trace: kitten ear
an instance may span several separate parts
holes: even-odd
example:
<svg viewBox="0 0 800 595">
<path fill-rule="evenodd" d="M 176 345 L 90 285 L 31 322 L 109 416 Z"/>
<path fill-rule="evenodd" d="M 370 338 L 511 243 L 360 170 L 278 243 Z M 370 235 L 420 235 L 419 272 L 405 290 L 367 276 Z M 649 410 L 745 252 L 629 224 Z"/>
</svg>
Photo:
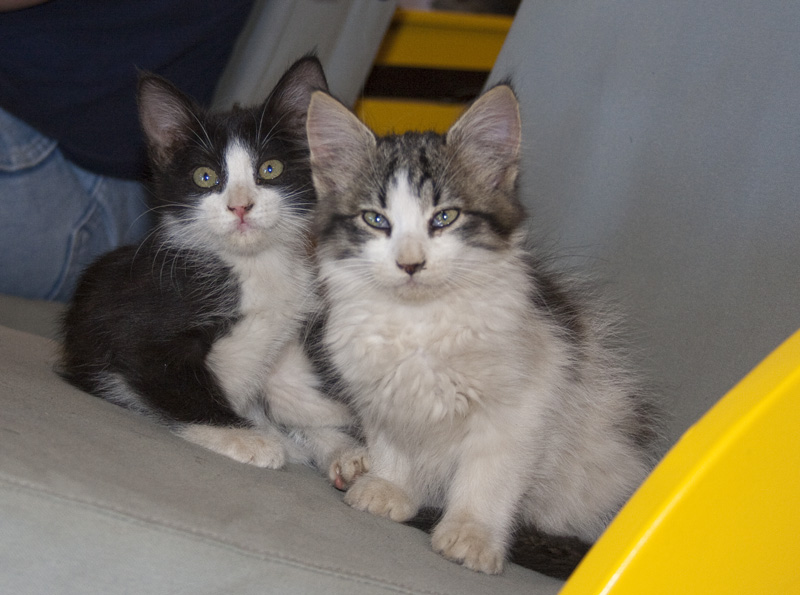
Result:
<svg viewBox="0 0 800 595">
<path fill-rule="evenodd" d="M 200 110 L 196 104 L 169 81 L 155 74 L 145 73 L 140 75 L 138 86 L 138 100 L 140 120 L 148 142 L 152 158 L 163 165 L 171 159 L 173 146 L 186 141 L 190 134 L 191 123 L 195 117 L 193 114 Z"/>
<path fill-rule="evenodd" d="M 281 78 L 267 100 L 268 108 L 282 115 L 281 122 L 291 130 L 297 131 L 298 135 L 302 134 L 312 93 L 317 90 L 328 91 L 327 82 L 320 61 L 314 56 L 306 56 L 295 62 Z"/>
<path fill-rule="evenodd" d="M 500 85 L 493 88 L 478 98 L 460 118 L 455 122 L 446 135 L 447 144 L 453 146 L 475 180 L 492 190 L 502 189 L 512 191 L 517 177 L 521 138 L 521 123 L 518 102 L 512 89 L 507 85 Z"/>
<path fill-rule="evenodd" d="M 362 169 L 366 163 L 370 152 L 376 146 L 376 137 L 348 108 L 326 93 L 316 91 L 311 98 L 306 125 L 314 184 L 319 196 L 344 189 Z"/>
</svg>

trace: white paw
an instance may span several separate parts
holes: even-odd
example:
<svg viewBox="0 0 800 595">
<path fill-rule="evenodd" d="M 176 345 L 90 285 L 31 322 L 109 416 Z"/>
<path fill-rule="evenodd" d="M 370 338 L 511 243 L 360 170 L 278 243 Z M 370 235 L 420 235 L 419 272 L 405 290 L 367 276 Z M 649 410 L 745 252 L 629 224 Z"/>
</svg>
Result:
<svg viewBox="0 0 800 595">
<path fill-rule="evenodd" d="M 493 540 L 489 530 L 482 525 L 472 521 L 461 522 L 453 521 L 444 521 L 437 526 L 433 532 L 432 539 L 432 548 L 446 558 L 462 564 L 468 568 L 489 574 L 499 574 L 503 569 L 505 553 L 504 548 Z"/>
<path fill-rule="evenodd" d="M 283 467 L 286 462 L 286 453 L 283 444 L 276 437 L 268 437 L 254 434 L 252 435 L 242 435 L 233 437 L 219 452 L 237 461 L 263 468 L 276 469 Z"/>
<path fill-rule="evenodd" d="M 401 488 L 386 480 L 368 475 L 363 475 L 352 485 L 345 495 L 344 502 L 357 509 L 369 512 L 377 516 L 387 517 L 397 522 L 403 522 L 412 518 L 417 513 L 417 508 Z"/>
<path fill-rule="evenodd" d="M 283 467 L 286 462 L 286 454 L 285 449 L 278 435 L 266 435 L 252 429 L 196 425 L 192 424 L 179 430 L 178 434 L 187 440 L 237 461 L 263 468 L 277 469 Z"/>
<path fill-rule="evenodd" d="M 329 468 L 328 476 L 331 482 L 336 488 L 343 491 L 348 489 L 355 481 L 359 477 L 369 470 L 369 461 L 366 448 L 360 447 L 354 447 L 345 450 L 336 455 Z"/>
</svg>

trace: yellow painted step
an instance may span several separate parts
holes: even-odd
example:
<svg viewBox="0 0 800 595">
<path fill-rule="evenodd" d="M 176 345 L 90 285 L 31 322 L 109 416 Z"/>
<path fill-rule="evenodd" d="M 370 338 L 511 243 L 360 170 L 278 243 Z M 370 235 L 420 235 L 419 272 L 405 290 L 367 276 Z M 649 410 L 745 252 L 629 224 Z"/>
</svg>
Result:
<svg viewBox="0 0 800 595">
<path fill-rule="evenodd" d="M 419 11 L 398 9 L 395 14 L 376 58 L 376 64 L 393 66 L 490 71 L 509 31 L 513 18 L 508 16 L 429 11 Z"/>
<path fill-rule="evenodd" d="M 356 113 L 372 130 L 381 135 L 395 132 L 399 133 L 411 130 L 434 130 L 438 132 L 445 132 L 465 108 L 465 104 L 452 104 L 402 99 L 380 98 L 362 98 L 356 105 Z"/>
<path fill-rule="evenodd" d="M 501 49 L 514 18 L 505 16 L 397 9 L 376 58 L 375 65 L 449 70 L 490 71 Z M 376 133 L 383 134 L 393 132 L 400 133 L 410 130 L 433 130 L 444 132 L 464 109 L 465 104 L 440 102 L 401 98 L 364 97 L 357 102 L 354 110 Z"/>
</svg>

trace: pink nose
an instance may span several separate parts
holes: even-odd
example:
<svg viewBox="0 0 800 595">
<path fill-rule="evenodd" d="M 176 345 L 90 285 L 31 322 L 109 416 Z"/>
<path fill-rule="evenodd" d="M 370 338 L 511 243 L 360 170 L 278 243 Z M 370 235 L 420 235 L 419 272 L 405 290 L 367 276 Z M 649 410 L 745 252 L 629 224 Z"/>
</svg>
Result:
<svg viewBox="0 0 800 595">
<path fill-rule="evenodd" d="M 244 220 L 245 214 L 251 210 L 254 204 L 247 204 L 249 205 L 229 207 L 228 206 L 228 210 L 232 212 L 242 221 Z"/>
</svg>

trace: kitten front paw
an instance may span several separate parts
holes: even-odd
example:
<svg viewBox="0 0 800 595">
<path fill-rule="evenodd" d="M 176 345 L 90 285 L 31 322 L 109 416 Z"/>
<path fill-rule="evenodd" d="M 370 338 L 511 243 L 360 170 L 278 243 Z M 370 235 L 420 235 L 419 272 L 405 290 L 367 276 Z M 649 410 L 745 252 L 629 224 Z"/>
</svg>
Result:
<svg viewBox="0 0 800 595">
<path fill-rule="evenodd" d="M 432 539 L 432 546 L 434 550 L 449 560 L 459 563 L 473 570 L 489 574 L 499 574 L 503 569 L 505 554 L 503 547 L 495 543 L 488 529 L 479 523 L 472 521 L 444 521 L 437 526 L 433 532 Z"/>
<path fill-rule="evenodd" d="M 358 478 L 369 470 L 369 460 L 366 448 L 360 447 L 356 447 L 345 450 L 336 456 L 330 466 L 328 475 L 331 482 L 336 488 L 342 491 L 348 490 Z"/>
<path fill-rule="evenodd" d="M 265 435 L 254 430 L 243 428 L 220 427 L 191 424 L 177 431 L 180 436 L 189 441 L 242 463 L 250 464 L 262 468 L 277 469 L 283 467 L 286 462 L 286 449 L 277 435 Z"/>
<path fill-rule="evenodd" d="M 279 440 L 269 437 L 255 435 L 238 437 L 231 441 L 223 453 L 235 460 L 262 468 L 277 469 L 284 467 L 286 463 L 286 450 Z"/>
<path fill-rule="evenodd" d="M 418 509 L 402 489 L 394 484 L 381 478 L 364 475 L 359 478 L 350 488 L 345 495 L 344 502 L 357 509 L 369 512 L 377 516 L 387 517 L 397 522 L 404 522 L 410 519 L 416 514 Z"/>
</svg>

